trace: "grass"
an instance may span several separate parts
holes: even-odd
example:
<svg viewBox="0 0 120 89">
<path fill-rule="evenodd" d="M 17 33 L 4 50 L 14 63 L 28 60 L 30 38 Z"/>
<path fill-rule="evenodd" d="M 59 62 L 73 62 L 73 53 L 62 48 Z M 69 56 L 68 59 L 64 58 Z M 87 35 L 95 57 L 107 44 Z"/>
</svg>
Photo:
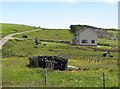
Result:
<svg viewBox="0 0 120 89">
<path fill-rule="evenodd" d="M 82 57 L 89 58 L 87 57 L 91 57 L 90 56 L 95 58 L 95 57 L 99 55 L 100 56 L 102 55 L 103 49 L 105 52 L 106 48 L 91 47 L 87 46 L 76 46 L 65 44 L 56 43 L 50 42 L 42 42 L 42 44 L 39 44 L 38 48 L 34 48 L 34 44 L 33 43 L 34 41 L 26 39 L 22 40 L 18 40 L 13 39 L 9 40 L 3 47 L 2 52 L 3 57 L 8 56 L 28 56 L 29 54 L 34 55 L 56 55 L 65 56 L 65 57 L 78 59 Z M 117 56 L 117 48 L 115 53 L 114 51 L 112 52 L 110 53 L 114 56 Z M 42 45 L 45 44 L 46 44 L 46 46 Z M 113 48 L 109 49 L 110 50 Z M 74 53 L 73 51 L 74 49 Z"/>
<path fill-rule="evenodd" d="M 101 57 L 103 51 L 99 50 L 104 48 L 93 47 L 85 46 L 76 46 L 65 44 L 56 43 L 48 42 L 42 42 L 42 44 L 39 44 L 38 48 L 34 48 L 33 41 L 34 40 L 30 40 L 26 39 L 22 40 L 11 39 L 5 44 L 2 51 L 3 51 L 3 56 L 9 55 L 9 57 L 7 58 L 2 59 L 3 67 L 3 74 L 5 75 L 2 75 L 3 81 L 3 86 L 10 86 L 21 87 L 19 86 L 26 87 L 34 87 L 32 86 L 41 87 L 46 87 L 46 85 L 44 83 L 44 76 L 45 78 L 44 71 L 46 70 L 39 68 L 29 68 L 25 65 L 29 64 L 29 60 L 25 57 L 28 57 L 29 53 L 32 55 L 60 55 L 60 56 L 69 58 L 69 65 L 80 67 L 81 69 L 85 69 L 86 70 L 74 71 L 55 71 L 49 70 L 48 77 L 48 86 L 51 87 L 76 87 L 102 87 L 102 73 L 104 70 L 106 77 L 106 86 L 109 87 L 116 87 L 118 86 L 117 82 L 118 80 L 118 76 L 117 71 L 118 73 L 117 62 L 117 57 L 118 53 L 116 52 L 111 52 L 111 55 L 115 56 L 112 58 L 105 58 Z M 100 62 L 95 62 L 96 58 L 97 60 L 99 57 Z M 94 48 L 99 48 L 95 51 L 94 52 Z M 46 46 L 42 45 L 45 44 L 46 44 Z"/>
<path fill-rule="evenodd" d="M 26 35 L 30 38 L 35 39 L 37 37 L 39 39 L 43 39 L 56 40 L 67 40 L 71 41 L 73 39 L 74 35 L 75 34 L 73 34 L 68 30 L 64 30 L 66 29 L 62 30 L 42 30 L 34 32 L 22 34 L 21 34 L 14 37 L 20 38 L 24 35 Z"/>
<path fill-rule="evenodd" d="M 115 68 L 111 67 L 112 71 L 109 70 L 109 66 L 108 68 L 104 68 L 101 64 L 101 68 L 97 69 L 92 69 L 76 71 L 60 71 L 54 70 L 56 71 L 49 70 L 48 73 L 48 87 L 68 87 L 102 87 L 102 71 L 106 72 L 105 73 L 106 79 L 106 87 L 116 87 L 118 86 L 117 81 L 118 81 L 117 76 L 117 69 L 115 63 L 116 65 L 116 60 L 110 60 L 113 61 L 113 65 L 111 61 L 111 63 L 109 63 L 110 66 L 115 66 L 113 67 Z M 3 73 L 4 75 L 2 76 L 3 80 L 3 87 L 9 86 L 12 87 L 21 87 L 19 86 L 26 87 L 45 87 L 46 85 L 44 84 L 45 70 L 40 68 L 29 68 L 25 66 L 29 63 L 29 62 L 27 58 L 23 57 L 10 57 L 12 58 L 8 58 L 2 59 L 3 65 Z M 96 64 L 96 63 L 85 61 L 87 60 L 71 60 L 73 59 L 69 60 L 69 64 L 72 65 L 74 62 L 75 64 L 73 65 L 76 65 L 75 61 L 76 63 L 77 61 L 77 65 L 81 66 L 82 63 L 84 63 L 84 66 L 89 66 L 87 67 L 91 68 L 91 66 L 87 64 L 91 63 Z M 108 65 L 108 63 L 104 61 L 104 63 L 106 63 Z"/>
<path fill-rule="evenodd" d="M 113 29 L 108 29 L 107 32 L 112 35 L 114 36 L 118 36 L 116 37 L 120 36 L 118 34 L 120 31 L 116 29 L 111 30 Z"/>
<path fill-rule="evenodd" d="M 0 87 L 2 87 L 2 60 L 0 60 Z"/>
<path fill-rule="evenodd" d="M 20 32 L 24 31 L 33 30 L 37 28 L 37 27 L 30 26 L 19 24 L 11 24 L 7 23 L 9 24 L 5 23 L 0 23 L 1 27 L 2 26 L 0 35 L 1 34 L 2 34 L 2 38 L 3 37 L 9 34 Z"/>
<path fill-rule="evenodd" d="M 113 40 L 103 39 L 99 38 L 98 41 L 98 43 L 102 44 L 106 44 L 112 47 L 118 47 L 118 40 Z"/>
<path fill-rule="evenodd" d="M 28 37 L 33 39 L 34 40 L 36 38 L 41 39 L 56 40 L 67 40 L 71 42 L 72 42 L 73 37 L 74 39 L 74 34 L 73 34 L 68 30 L 40 30 L 40 31 L 28 33 L 17 35 L 13 37 L 22 38 L 23 35 L 27 35 Z M 98 44 L 101 44 L 106 45 L 106 44 L 113 47 L 118 47 L 118 40 L 111 40 L 99 38 L 98 40 Z"/>
<path fill-rule="evenodd" d="M 43 55 L 55 55 L 65 57 L 69 59 L 69 65 L 80 67 L 82 69 L 79 71 L 67 71 L 49 70 L 48 77 L 48 87 L 98 87 L 102 87 L 102 72 L 105 72 L 106 80 L 106 86 L 109 87 L 117 87 L 118 85 L 118 68 L 117 64 L 118 54 L 118 45 L 118 41 L 114 40 L 102 39 L 98 38 L 98 43 L 102 44 L 98 47 L 90 46 L 75 46 L 67 44 L 58 43 L 52 42 L 43 42 L 39 43 L 38 48 L 34 48 L 34 42 L 35 38 L 41 39 L 56 40 L 67 40 L 71 42 L 74 36 L 75 35 L 69 32 L 71 31 L 65 29 L 61 30 L 56 30 L 45 29 L 35 32 L 27 33 L 14 36 L 14 38 L 20 38 L 18 39 L 11 39 L 3 46 L 2 51 L 2 57 L 3 55 L 2 62 L 2 70 L 3 68 L 2 83 L 3 87 L 9 86 L 20 87 L 20 86 L 25 87 L 46 87 L 45 83 L 44 85 L 45 70 L 41 68 L 29 68 L 25 65 L 29 64 L 28 56 L 30 55 L 34 56 Z M 101 57 L 104 50 L 105 51 L 107 50 L 111 51 L 111 55 L 113 55 L 113 57 L 109 57 L 107 58 Z M 3 31 L 4 35 L 6 35 L 10 33 L 14 33 L 13 29 L 18 27 L 14 25 L 13 24 L 13 28 L 11 24 L 9 31 L 5 30 Z M 23 34 L 28 36 L 28 38 L 22 38 Z M 97 58 L 101 62 L 95 62 Z M 104 45 L 108 44 L 107 45 L 109 46 L 102 46 Z M 6 23 L 7 27 L 5 26 L 7 28 L 9 27 Z M 21 28 L 22 30 L 26 30 Z M 45 44 L 47 45 L 42 45 Z"/>
</svg>

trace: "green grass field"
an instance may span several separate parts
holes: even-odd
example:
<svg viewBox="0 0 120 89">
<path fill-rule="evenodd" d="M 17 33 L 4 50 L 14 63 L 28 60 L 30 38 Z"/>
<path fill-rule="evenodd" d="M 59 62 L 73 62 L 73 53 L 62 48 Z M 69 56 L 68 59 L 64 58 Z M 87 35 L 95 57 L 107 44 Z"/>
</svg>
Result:
<svg viewBox="0 0 120 89">
<path fill-rule="evenodd" d="M 48 83 L 47 87 L 102 87 L 102 73 L 104 70 L 106 81 L 106 87 L 116 87 L 118 86 L 117 81 L 118 83 L 117 70 L 116 60 L 112 60 L 108 61 L 109 59 L 106 59 L 107 61 L 103 60 L 99 63 L 92 62 L 88 62 L 88 61 L 84 59 L 85 60 L 71 60 L 73 59 L 69 60 L 69 65 L 75 65 L 81 67 L 81 66 L 88 67 L 87 70 L 73 71 L 66 71 L 48 70 Z M 3 87 L 9 86 L 10 87 L 30 87 L 44 87 L 46 86 L 44 82 L 45 74 L 45 70 L 40 68 L 29 68 L 25 66 L 29 63 L 29 60 L 27 58 L 23 57 L 12 57 L 10 58 L 6 58 L 2 60 L 3 64 L 3 78 Z M 93 65 L 96 66 L 96 69 L 92 67 Z M 97 68 L 98 64 L 100 68 L 97 69 Z"/>
<path fill-rule="evenodd" d="M 107 32 L 112 35 L 115 36 L 120 36 L 118 34 L 120 31 L 115 29 L 108 29 Z"/>
<path fill-rule="evenodd" d="M 23 35 L 27 35 L 28 37 L 33 39 L 34 40 L 36 38 L 41 39 L 56 40 L 67 40 L 71 42 L 72 42 L 72 40 L 74 36 L 75 35 L 68 30 L 64 30 L 66 29 L 62 30 L 42 30 L 35 32 L 20 34 L 13 37 L 20 38 L 22 38 Z M 99 38 L 98 41 L 98 45 L 99 43 L 102 44 L 106 44 L 114 47 L 118 47 L 118 41 L 116 40 L 111 40 Z"/>
<path fill-rule="evenodd" d="M 2 26 L 0 34 L 2 34 L 2 38 L 3 37 L 9 34 L 14 33 L 25 31 L 32 30 L 36 29 L 37 27 L 30 26 L 19 24 L 11 24 L 7 23 L 9 24 L 4 23 L 0 23 L 0 26 Z"/>
<path fill-rule="evenodd" d="M 39 31 L 28 33 L 17 35 L 14 37 L 21 38 L 22 38 L 23 35 L 26 35 L 30 38 L 35 39 L 37 37 L 39 39 L 43 39 L 56 40 L 67 40 L 71 41 L 73 39 L 74 35 L 75 34 L 73 34 L 68 30 L 65 29 L 61 30 L 44 30 L 44 29 Z"/>
<path fill-rule="evenodd" d="M 93 48 L 97 48 L 95 47 L 73 46 L 71 45 L 55 43 L 47 42 L 42 42 L 42 44 L 39 44 L 38 48 L 34 48 L 33 42 L 31 40 L 27 40 L 27 39 L 22 41 L 14 40 L 9 40 L 5 45 L 3 48 L 3 56 L 7 56 L 9 58 L 5 58 L 2 60 L 3 66 L 3 73 L 4 75 L 2 76 L 3 80 L 3 86 L 26 86 L 24 87 L 32 86 L 43 87 L 45 86 L 44 81 L 44 71 L 46 70 L 39 68 L 31 68 L 31 69 L 26 66 L 29 62 L 28 58 L 25 57 L 28 57 L 29 53 L 32 55 L 56 55 L 64 57 L 67 57 L 69 60 L 69 65 L 80 67 L 81 68 L 86 70 L 74 71 L 49 71 L 48 76 L 49 81 L 48 86 L 53 86 L 53 87 L 57 86 L 64 87 L 73 87 L 71 86 L 78 87 L 102 87 L 102 72 L 105 72 L 106 76 L 106 86 L 111 87 L 115 87 L 119 86 L 117 84 L 118 79 L 116 78 L 118 77 L 117 72 L 118 71 L 117 66 L 117 57 L 118 53 L 116 52 L 111 52 L 111 55 L 115 56 L 112 58 L 105 58 L 101 57 L 103 51 L 99 50 L 99 49 L 95 51 L 94 50 Z M 99 57 L 100 62 L 95 62 L 96 58 L 97 60 Z M 41 45 L 43 44 L 46 44 L 46 46 Z M 8 47 L 8 48 L 5 47 L 9 46 Z M 92 61 L 87 61 L 90 60 Z M 86 84 L 87 82 L 87 86 Z"/>
<path fill-rule="evenodd" d="M 28 56 L 29 54 L 34 55 L 58 55 L 65 56 L 70 58 L 74 58 L 87 57 L 91 56 L 94 57 L 97 55 L 101 56 L 103 51 L 107 50 L 114 51 L 112 52 L 110 53 L 114 55 L 117 56 L 117 52 L 118 48 L 108 48 L 100 47 L 102 48 L 97 47 L 81 46 L 76 46 L 65 44 L 56 43 L 50 42 L 41 42 L 41 44 L 39 44 L 38 48 L 34 48 L 34 41 L 26 39 L 22 40 L 10 39 L 12 40 L 9 40 L 3 47 L 2 52 L 3 57 L 6 56 Z M 46 44 L 46 46 L 42 45 L 45 44 Z"/>
<path fill-rule="evenodd" d="M 118 41 L 114 40 L 102 39 L 98 39 L 98 43 L 103 44 L 98 47 L 92 46 L 74 46 L 69 44 L 65 44 L 52 42 L 43 42 L 39 43 L 38 48 L 34 48 L 34 42 L 35 38 L 41 39 L 60 40 L 65 40 L 72 41 L 74 34 L 70 33 L 70 31 L 68 30 L 40 30 L 40 31 L 22 34 L 14 36 L 13 38 L 20 38 L 18 39 L 11 39 L 3 46 L 2 51 L 2 57 L 3 55 L 2 62 L 2 74 L 3 72 L 2 79 L 2 85 L 5 87 L 9 86 L 13 87 L 21 87 L 19 86 L 28 87 L 46 87 L 45 83 L 44 85 L 45 70 L 41 68 L 29 68 L 25 65 L 29 64 L 28 56 L 30 55 L 34 56 L 43 55 L 55 55 L 65 57 L 69 59 L 68 64 L 72 66 L 76 66 L 81 68 L 81 70 L 77 71 L 67 71 L 49 70 L 48 75 L 48 87 L 98 87 L 102 87 L 102 72 L 105 72 L 106 86 L 109 87 L 118 87 L 118 68 L 117 64 L 118 54 Z M 111 51 L 111 55 L 113 55 L 113 57 L 109 57 L 107 58 L 101 57 L 104 50 L 105 51 L 107 50 Z M 22 38 L 23 34 L 28 36 L 28 38 Z M 110 46 L 103 46 L 104 44 L 108 44 Z M 96 59 L 99 59 L 99 62 L 96 62 Z M 45 44 L 47 45 L 42 45 Z"/>
</svg>

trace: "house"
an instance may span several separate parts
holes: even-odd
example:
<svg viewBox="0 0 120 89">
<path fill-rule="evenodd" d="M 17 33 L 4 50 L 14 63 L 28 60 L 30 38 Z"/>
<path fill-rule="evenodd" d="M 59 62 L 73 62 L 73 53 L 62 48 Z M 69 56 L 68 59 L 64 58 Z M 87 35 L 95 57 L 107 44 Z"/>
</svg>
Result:
<svg viewBox="0 0 120 89">
<path fill-rule="evenodd" d="M 92 46 L 97 46 L 97 42 L 98 36 L 97 30 L 93 29 L 95 28 L 89 28 L 85 27 L 81 29 L 77 31 L 76 31 L 75 35 L 77 36 L 73 39 L 72 44 L 82 45 L 86 45 L 89 46 L 87 45 Z"/>
</svg>

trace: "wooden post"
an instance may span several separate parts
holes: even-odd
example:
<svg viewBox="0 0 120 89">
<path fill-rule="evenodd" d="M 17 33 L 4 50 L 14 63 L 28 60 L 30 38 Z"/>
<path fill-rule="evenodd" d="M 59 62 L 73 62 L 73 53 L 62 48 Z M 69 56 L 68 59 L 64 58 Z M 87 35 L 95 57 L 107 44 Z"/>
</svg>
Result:
<svg viewBox="0 0 120 89">
<path fill-rule="evenodd" d="M 47 85 L 47 69 L 46 67 L 45 79 L 45 85 Z"/>
<path fill-rule="evenodd" d="M 105 75 L 103 71 L 103 89 L 105 89 Z"/>
<path fill-rule="evenodd" d="M 46 65 L 45 76 L 45 84 L 46 86 L 48 81 L 47 77 L 48 69 L 47 71 L 48 64 L 46 59 Z"/>
<path fill-rule="evenodd" d="M 48 69 L 51 69 L 49 68 L 54 69 L 54 63 L 58 63 L 54 61 L 50 61 L 45 58 L 46 65 L 45 76 L 45 83 L 46 87 L 48 84 Z"/>
</svg>

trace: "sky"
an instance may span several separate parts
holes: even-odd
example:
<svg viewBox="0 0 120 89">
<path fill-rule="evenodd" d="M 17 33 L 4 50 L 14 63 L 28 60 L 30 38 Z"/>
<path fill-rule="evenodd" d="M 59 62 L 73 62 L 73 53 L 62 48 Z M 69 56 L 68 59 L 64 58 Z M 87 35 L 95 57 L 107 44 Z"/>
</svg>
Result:
<svg viewBox="0 0 120 89">
<path fill-rule="evenodd" d="M 118 28 L 118 5 L 116 0 L 106 0 L 102 1 L 98 0 L 98 1 L 87 2 L 87 0 L 83 2 L 84 1 L 70 0 L 61 0 L 48 2 L 45 0 L 40 2 L 33 0 L 28 2 L 27 0 L 25 3 L 25 0 L 23 1 L 21 0 L 20 2 L 19 0 L 16 2 L 13 0 L 10 1 L 4 0 L 4 2 L 0 2 L 1 5 L 2 3 L 1 11 L 0 9 L 2 17 L 1 15 L 0 18 L 1 18 L 0 22 L 3 23 L 10 23 L 23 24 L 35 26 L 39 26 L 45 28 L 69 28 L 70 25 L 74 24 L 89 25 L 98 27 L 103 28 Z"/>
<path fill-rule="evenodd" d="M 120 1 L 118 4 L 118 29 L 120 29 Z"/>
</svg>

